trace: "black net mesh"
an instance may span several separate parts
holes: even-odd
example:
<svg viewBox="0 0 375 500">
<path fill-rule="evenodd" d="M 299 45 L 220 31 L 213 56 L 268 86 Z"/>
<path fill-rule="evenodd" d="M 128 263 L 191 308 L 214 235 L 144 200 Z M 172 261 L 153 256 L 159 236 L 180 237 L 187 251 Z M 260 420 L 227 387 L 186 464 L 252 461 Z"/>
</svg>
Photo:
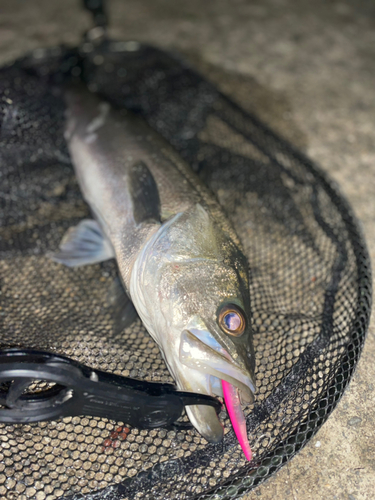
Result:
<svg viewBox="0 0 375 500">
<path fill-rule="evenodd" d="M 118 108 L 127 107 L 142 115 L 204 179 L 228 213 L 244 245 L 251 269 L 251 292 L 255 338 L 257 390 L 255 404 L 246 408 L 247 426 L 255 460 L 246 462 L 224 413 L 225 439 L 220 445 L 209 444 L 194 430 L 179 431 L 127 429 L 126 423 L 86 416 L 28 425 L 0 425 L 0 496 L 7 499 L 104 498 L 152 499 L 233 498 L 255 486 L 279 468 L 307 442 L 336 405 L 356 365 L 368 323 L 371 297 L 369 260 L 362 235 L 348 205 L 329 180 L 304 157 L 179 60 L 163 52 L 131 42 L 109 42 L 96 47 L 86 42 L 81 51 L 57 49 L 38 52 L 0 71 L 1 121 L 0 152 L 0 274 L 1 285 L 0 324 L 0 347 L 17 346 L 37 348 L 64 354 L 97 369 L 146 380 L 172 382 L 158 349 L 139 321 L 119 335 L 115 331 L 106 297 L 117 267 L 111 262 L 69 270 L 49 260 L 45 253 L 56 249 L 65 231 L 90 213 L 78 189 L 63 137 L 63 104 L 56 90 L 58 83 L 70 77 L 80 78 Z M 43 382 L 33 389 L 41 391 Z"/>
</svg>

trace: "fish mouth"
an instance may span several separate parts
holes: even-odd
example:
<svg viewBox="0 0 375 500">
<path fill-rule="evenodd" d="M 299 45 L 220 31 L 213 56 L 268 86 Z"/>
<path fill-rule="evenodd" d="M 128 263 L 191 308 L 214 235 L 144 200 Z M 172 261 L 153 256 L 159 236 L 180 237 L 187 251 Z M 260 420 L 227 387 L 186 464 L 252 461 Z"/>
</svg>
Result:
<svg viewBox="0 0 375 500">
<path fill-rule="evenodd" d="M 179 355 L 180 361 L 186 366 L 194 369 L 207 376 L 207 394 L 212 394 L 223 397 L 222 380 L 238 388 L 242 403 L 252 403 L 254 399 L 255 385 L 251 375 L 235 361 L 208 331 L 196 330 L 184 330 L 181 336 Z"/>
<path fill-rule="evenodd" d="M 252 453 L 247 434 L 245 416 L 241 407 L 241 402 L 250 403 L 254 400 L 255 384 L 247 371 L 239 365 L 208 331 L 198 329 L 193 331 L 187 330 L 183 331 L 181 337 L 179 355 L 180 362 L 190 369 L 191 382 L 196 382 L 194 389 L 202 392 L 223 396 L 231 422 L 239 443 L 247 459 L 252 460 Z M 213 408 L 201 406 L 186 407 L 189 418 L 198 431 L 211 442 L 219 442 L 223 436 L 223 428 Z"/>
</svg>

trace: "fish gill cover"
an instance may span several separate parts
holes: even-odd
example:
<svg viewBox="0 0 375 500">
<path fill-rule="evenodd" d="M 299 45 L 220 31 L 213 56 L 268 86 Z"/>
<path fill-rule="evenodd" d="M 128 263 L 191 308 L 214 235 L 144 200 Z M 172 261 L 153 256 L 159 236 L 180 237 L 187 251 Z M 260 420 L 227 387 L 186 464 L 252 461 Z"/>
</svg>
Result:
<svg viewBox="0 0 375 500">
<path fill-rule="evenodd" d="M 139 320 L 120 334 L 116 332 L 106 298 L 117 269 L 112 261 L 71 270 L 54 263 L 45 255 L 56 250 L 65 231 L 90 214 L 75 178 L 63 136 L 64 105 L 56 89 L 61 82 L 73 77 L 82 81 L 118 109 L 128 108 L 143 116 L 152 127 L 165 137 L 211 188 L 226 211 L 242 241 L 250 269 L 250 290 L 255 349 L 257 390 L 254 404 L 245 407 L 247 431 L 254 458 L 247 462 L 224 411 L 225 436 L 222 444 L 209 444 L 194 430 L 141 430 L 104 418 L 85 416 L 27 425 L 0 425 L 2 444 L 0 460 L 7 467 L 2 471 L 12 482 L 0 481 L 0 495 L 6 499 L 17 493 L 33 499 L 39 491 L 42 498 L 149 499 L 235 498 L 260 483 L 290 459 L 315 433 L 335 406 L 346 387 L 358 359 L 369 321 L 371 294 L 370 263 L 363 237 L 347 202 L 327 178 L 311 162 L 178 59 L 162 51 L 132 42 L 107 41 L 96 46 L 88 42 L 82 49 L 55 49 L 37 52 L 0 70 L 1 121 L 0 150 L 0 277 L 1 283 L 0 346 L 44 349 L 63 354 L 97 369 L 149 381 L 173 382 L 158 349 Z M 43 382 L 34 384 L 34 391 L 43 389 Z"/>
</svg>

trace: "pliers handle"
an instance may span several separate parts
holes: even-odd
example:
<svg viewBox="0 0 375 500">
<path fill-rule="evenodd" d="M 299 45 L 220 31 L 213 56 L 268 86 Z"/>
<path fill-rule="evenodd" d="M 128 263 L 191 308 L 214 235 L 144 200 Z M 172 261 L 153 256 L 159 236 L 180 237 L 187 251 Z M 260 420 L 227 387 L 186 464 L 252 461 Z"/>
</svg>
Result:
<svg viewBox="0 0 375 500">
<path fill-rule="evenodd" d="M 208 405 L 213 407 L 218 414 L 222 408 L 219 399 L 206 395 L 179 391 L 171 384 L 146 382 L 93 369 L 64 356 L 48 352 L 29 349 L 12 348 L 0 350 L 0 423 L 26 423 L 53 420 L 64 417 L 82 415 L 102 417 L 119 421 L 141 429 L 161 427 L 187 427 L 178 422 L 186 405 Z M 36 392 L 24 391 L 36 381 L 45 381 L 45 388 Z"/>
</svg>

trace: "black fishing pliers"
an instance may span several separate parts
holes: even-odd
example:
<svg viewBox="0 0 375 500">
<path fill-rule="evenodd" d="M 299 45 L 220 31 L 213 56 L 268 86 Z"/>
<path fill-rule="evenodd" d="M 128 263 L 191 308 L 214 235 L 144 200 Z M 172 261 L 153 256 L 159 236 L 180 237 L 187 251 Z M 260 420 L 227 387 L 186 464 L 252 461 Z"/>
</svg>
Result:
<svg viewBox="0 0 375 500">
<path fill-rule="evenodd" d="M 213 407 L 218 414 L 221 410 L 220 400 L 207 395 L 178 391 L 172 384 L 148 382 L 117 375 L 90 368 L 64 356 L 48 352 L 28 349 L 11 348 L 0 350 L 0 423 L 27 423 L 58 419 L 69 416 L 91 416 L 102 417 L 122 422 L 141 429 L 162 427 L 169 428 L 186 428 L 191 425 L 178 421 L 186 405 L 208 405 Z"/>
</svg>

